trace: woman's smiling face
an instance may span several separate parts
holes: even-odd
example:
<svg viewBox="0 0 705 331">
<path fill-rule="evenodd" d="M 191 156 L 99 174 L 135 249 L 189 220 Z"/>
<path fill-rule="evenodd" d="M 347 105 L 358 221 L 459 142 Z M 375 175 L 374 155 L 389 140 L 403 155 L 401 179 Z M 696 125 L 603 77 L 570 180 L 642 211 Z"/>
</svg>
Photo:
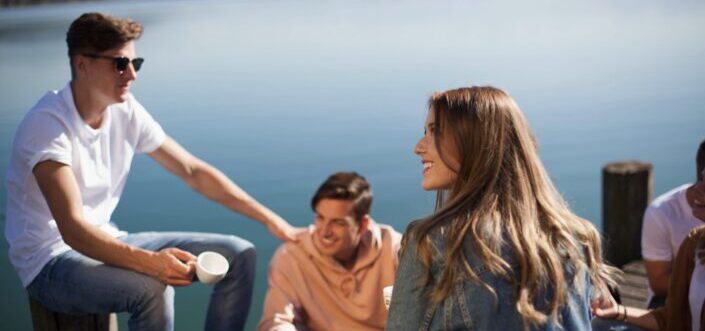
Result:
<svg viewBox="0 0 705 331">
<path fill-rule="evenodd" d="M 426 119 L 424 129 L 424 135 L 416 145 L 414 151 L 421 159 L 423 165 L 422 176 L 422 188 L 425 190 L 442 190 L 449 189 L 456 180 L 456 172 L 451 169 L 442 159 L 436 147 L 435 134 L 439 127 L 435 120 L 435 115 L 433 110 L 429 110 Z M 448 153 L 450 149 L 444 148 L 446 159 L 452 159 L 448 161 L 454 161 L 453 156 Z"/>
</svg>

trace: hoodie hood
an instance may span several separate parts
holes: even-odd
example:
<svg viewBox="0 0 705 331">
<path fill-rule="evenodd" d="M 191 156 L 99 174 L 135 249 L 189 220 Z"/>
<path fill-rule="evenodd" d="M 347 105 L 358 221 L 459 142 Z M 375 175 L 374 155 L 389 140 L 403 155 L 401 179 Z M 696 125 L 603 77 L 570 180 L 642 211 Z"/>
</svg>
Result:
<svg viewBox="0 0 705 331">
<path fill-rule="evenodd" d="M 337 285 L 342 294 L 347 297 L 353 292 L 359 290 L 359 280 L 365 276 L 367 270 L 374 264 L 381 254 L 382 250 L 382 232 L 379 225 L 370 219 L 367 229 L 362 235 L 360 241 L 355 262 L 352 268 L 348 270 L 341 265 L 334 257 L 321 254 L 313 241 L 315 226 L 310 225 L 307 232 L 305 232 L 299 236 L 299 246 L 312 261 L 321 271 L 332 285 Z"/>
</svg>

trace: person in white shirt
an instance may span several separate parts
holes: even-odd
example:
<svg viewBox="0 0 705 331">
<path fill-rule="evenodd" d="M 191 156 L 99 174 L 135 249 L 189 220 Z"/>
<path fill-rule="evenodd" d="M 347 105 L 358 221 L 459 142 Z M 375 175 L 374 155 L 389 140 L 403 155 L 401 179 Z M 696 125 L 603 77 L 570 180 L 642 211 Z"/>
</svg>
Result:
<svg viewBox="0 0 705 331">
<path fill-rule="evenodd" d="M 705 224 L 705 214 L 700 214 L 698 210 L 692 209 L 696 203 L 694 196 L 694 187 L 698 182 L 702 182 L 705 175 L 705 139 L 699 146 L 696 156 L 697 179 L 696 183 L 682 185 L 660 196 L 651 203 L 645 212 L 642 229 L 642 253 L 650 287 L 649 309 L 663 306 L 667 295 L 673 261 L 681 244 L 691 230 L 696 227 Z"/>
<path fill-rule="evenodd" d="M 29 295 L 51 310 L 70 314 L 89 313 L 129 312 L 129 330 L 173 330 L 173 286 L 188 286 L 194 279 L 194 256 L 204 251 L 215 251 L 227 257 L 231 267 L 223 280 L 214 286 L 206 320 L 206 330 L 242 330 L 250 308 L 255 268 L 255 253 L 251 243 L 232 235 L 196 233 L 156 232 L 128 234 L 118 229 L 111 221 L 111 215 L 120 200 L 134 154 L 146 153 L 167 170 L 176 175 L 196 191 L 230 209 L 264 224 L 274 236 L 285 241 L 294 240 L 298 230 L 247 194 L 217 169 L 192 155 L 166 134 L 129 91 L 144 60 L 136 56 L 135 41 L 142 34 L 142 26 L 134 21 L 97 13 L 85 13 L 72 23 L 67 34 L 72 79 L 62 90 L 49 92 L 26 114 L 15 135 L 7 175 L 8 202 L 5 233 L 9 244 L 9 257 Z"/>
</svg>

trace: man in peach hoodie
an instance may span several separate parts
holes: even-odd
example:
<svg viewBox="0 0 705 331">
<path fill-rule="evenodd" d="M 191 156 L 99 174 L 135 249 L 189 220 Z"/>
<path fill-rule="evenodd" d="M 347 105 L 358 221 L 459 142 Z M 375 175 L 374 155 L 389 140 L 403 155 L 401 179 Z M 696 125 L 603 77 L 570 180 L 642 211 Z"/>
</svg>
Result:
<svg viewBox="0 0 705 331">
<path fill-rule="evenodd" d="M 393 284 L 398 261 L 397 253 L 400 246 L 401 235 L 389 226 L 375 223 L 369 215 L 372 197 L 369 185 L 363 177 L 353 172 L 341 172 L 332 175 L 321 185 L 312 199 L 311 206 L 315 213 L 314 222 L 306 232 L 300 234 L 297 242 L 286 243 L 280 246 L 273 256 L 269 269 L 268 278 L 269 285 L 265 299 L 262 318 L 257 330 L 382 330 L 385 325 L 387 314 L 382 295 L 383 288 Z"/>
</svg>

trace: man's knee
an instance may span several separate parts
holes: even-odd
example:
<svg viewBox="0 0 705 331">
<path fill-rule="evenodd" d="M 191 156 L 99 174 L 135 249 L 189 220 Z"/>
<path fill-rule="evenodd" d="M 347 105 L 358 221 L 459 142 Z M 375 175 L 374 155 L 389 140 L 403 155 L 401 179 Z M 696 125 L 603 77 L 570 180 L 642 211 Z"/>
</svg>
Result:
<svg viewBox="0 0 705 331">
<path fill-rule="evenodd" d="M 136 310 L 151 310 L 155 309 L 162 310 L 167 308 L 172 305 L 174 294 L 174 289 L 162 282 L 152 277 L 144 277 L 139 285 L 139 290 L 135 294 L 135 298 L 132 308 Z"/>
<path fill-rule="evenodd" d="M 225 237 L 221 243 L 222 247 L 219 247 L 225 251 L 221 252 L 231 263 L 236 262 L 239 260 L 250 261 L 254 261 L 256 257 L 256 253 L 254 245 L 250 242 L 237 236 L 230 235 Z"/>
<path fill-rule="evenodd" d="M 235 258 L 240 260 L 239 263 L 241 265 L 250 267 L 254 269 L 254 268 L 256 261 L 256 251 L 254 247 L 254 245 L 250 244 L 250 246 L 239 252 L 238 256 Z"/>
</svg>

